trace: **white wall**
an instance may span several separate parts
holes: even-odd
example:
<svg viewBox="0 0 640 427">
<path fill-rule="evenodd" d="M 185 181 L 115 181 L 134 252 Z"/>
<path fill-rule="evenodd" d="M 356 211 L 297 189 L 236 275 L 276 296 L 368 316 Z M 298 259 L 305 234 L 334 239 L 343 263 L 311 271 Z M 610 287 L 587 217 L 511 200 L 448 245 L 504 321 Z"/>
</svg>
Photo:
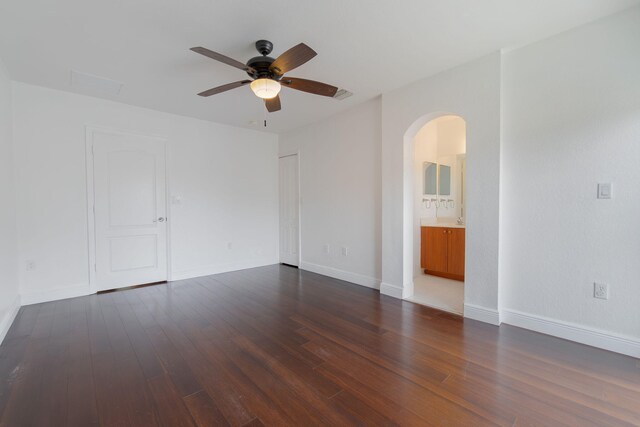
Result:
<svg viewBox="0 0 640 427">
<path fill-rule="evenodd" d="M 501 242 L 502 305 L 504 309 L 640 339 L 640 7 L 623 13 L 511 52 L 504 55 L 503 108 L 503 156 Z M 613 200 L 596 200 L 597 182 L 613 182 Z M 606 300 L 593 299 L 593 285 L 596 281 L 610 284 L 610 299 Z"/>
<path fill-rule="evenodd" d="M 419 130 L 414 139 L 414 220 L 416 224 L 420 224 L 420 218 L 436 218 L 437 212 L 435 204 L 430 204 L 429 208 L 423 203 L 424 189 L 424 171 L 423 166 L 425 162 L 438 163 L 438 120 L 436 119 L 426 124 Z M 416 250 L 419 248 L 419 241 L 413 243 Z M 418 260 L 419 256 L 414 253 L 417 257 Z"/>
<path fill-rule="evenodd" d="M 299 151 L 300 160 L 301 224 L 301 268 L 340 278 L 371 287 L 379 287 L 381 269 L 380 252 L 381 213 L 380 198 L 380 99 L 375 99 L 330 119 L 284 134 L 280 136 L 280 153 L 284 155 Z M 341 247 L 348 247 L 348 256 L 342 256 Z M 326 254 L 323 247 L 330 244 L 330 253 Z"/>
<path fill-rule="evenodd" d="M 0 63 L 0 341 L 1 343 L 11 323 L 19 305 L 17 257 L 16 209 L 14 187 L 14 176 L 12 138 L 12 108 L 11 81 L 1 60 Z"/>
<path fill-rule="evenodd" d="M 447 113 L 461 116 L 467 124 L 467 234 L 465 286 L 465 314 L 497 323 L 498 319 L 498 229 L 500 165 L 500 55 L 496 53 L 383 95 L 382 102 L 382 292 L 404 298 L 413 292 L 413 157 L 412 142 L 416 133 L 426 122 Z"/>
<path fill-rule="evenodd" d="M 182 205 L 169 205 L 172 279 L 183 278 L 277 262 L 278 190 L 277 136 L 149 110 L 104 100 L 14 82 L 14 130 L 18 177 L 18 211 L 20 235 L 20 266 L 24 267 L 27 261 L 35 262 L 35 271 L 21 270 L 21 292 L 25 303 L 76 295 L 88 292 L 88 272 L 85 152 L 85 125 L 102 126 L 161 136 L 168 139 L 168 171 L 170 194 L 182 197 Z M 232 250 L 227 249 L 228 242 L 232 242 Z"/>
</svg>

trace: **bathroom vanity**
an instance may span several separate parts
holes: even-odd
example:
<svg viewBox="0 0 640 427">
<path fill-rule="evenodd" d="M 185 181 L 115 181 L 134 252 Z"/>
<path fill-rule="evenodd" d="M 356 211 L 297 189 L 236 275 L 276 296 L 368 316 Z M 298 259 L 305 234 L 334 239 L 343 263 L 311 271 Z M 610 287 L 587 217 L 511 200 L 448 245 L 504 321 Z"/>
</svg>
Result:
<svg viewBox="0 0 640 427">
<path fill-rule="evenodd" d="M 421 226 L 421 266 L 426 274 L 438 276 L 461 281 L 464 281 L 465 263 L 465 229 L 463 225 L 451 224 L 442 225 L 437 224 L 428 226 Z"/>
</svg>

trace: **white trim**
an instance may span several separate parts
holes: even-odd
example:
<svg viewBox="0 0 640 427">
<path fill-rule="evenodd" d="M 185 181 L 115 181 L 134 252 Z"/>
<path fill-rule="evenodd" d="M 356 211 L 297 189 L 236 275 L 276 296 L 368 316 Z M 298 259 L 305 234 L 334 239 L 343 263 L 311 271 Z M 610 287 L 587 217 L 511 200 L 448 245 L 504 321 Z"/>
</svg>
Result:
<svg viewBox="0 0 640 427">
<path fill-rule="evenodd" d="M 94 208 L 95 204 L 94 189 L 93 133 L 96 128 L 89 126 L 85 126 L 85 138 L 86 174 L 87 214 L 87 223 L 88 263 L 89 291 L 93 293 L 97 292 L 95 268 L 96 256 L 95 250 L 96 246 L 95 239 L 95 213 Z"/>
<path fill-rule="evenodd" d="M 380 289 L 380 280 L 369 276 L 338 269 L 331 267 L 306 262 L 302 262 L 299 268 L 308 271 L 345 281 L 369 288 Z"/>
<path fill-rule="evenodd" d="M 501 318 L 498 310 L 484 307 L 472 304 L 464 304 L 464 317 L 467 318 L 494 325 L 499 326 L 501 322 Z"/>
<path fill-rule="evenodd" d="M 410 293 L 413 288 L 411 285 L 401 287 L 388 283 L 383 282 L 380 286 L 380 292 L 385 295 L 400 299 L 404 299 L 408 298 Z"/>
<path fill-rule="evenodd" d="M 88 284 L 82 284 L 69 287 L 55 289 L 51 290 L 30 292 L 21 294 L 21 301 L 23 306 L 28 305 L 54 301 L 64 299 L 72 298 L 94 294 L 95 291 L 90 290 Z"/>
<path fill-rule="evenodd" d="M 4 317 L 0 321 L 0 344 L 2 343 L 15 319 L 18 313 L 21 306 L 21 300 L 20 295 L 17 295 L 12 303 L 8 308 L 7 312 Z"/>
<path fill-rule="evenodd" d="M 170 281 L 174 281 L 206 276 L 228 272 L 260 267 L 277 264 L 280 263 L 278 259 L 269 258 L 267 259 L 257 259 L 229 263 L 204 265 L 200 267 L 186 270 L 173 271 Z"/>
<path fill-rule="evenodd" d="M 171 238 L 171 230 L 170 226 L 171 218 L 168 167 L 169 163 L 167 147 L 168 143 L 168 138 L 163 136 L 102 126 L 89 125 L 85 125 L 86 174 L 87 212 L 88 252 L 89 291 L 85 295 L 96 293 L 98 291 L 95 268 L 96 262 L 96 246 L 95 213 L 94 209 L 95 205 L 93 136 L 94 131 L 100 132 L 132 136 L 137 136 L 155 139 L 161 141 L 163 145 L 165 165 L 165 214 L 167 218 L 166 241 L 167 270 L 165 276 L 168 281 L 171 277 L 171 246 L 170 242 Z"/>
<path fill-rule="evenodd" d="M 564 339 L 634 357 L 640 358 L 640 340 L 637 338 L 617 334 L 573 323 L 512 310 L 503 309 L 501 312 L 501 317 L 504 323 Z"/>
</svg>

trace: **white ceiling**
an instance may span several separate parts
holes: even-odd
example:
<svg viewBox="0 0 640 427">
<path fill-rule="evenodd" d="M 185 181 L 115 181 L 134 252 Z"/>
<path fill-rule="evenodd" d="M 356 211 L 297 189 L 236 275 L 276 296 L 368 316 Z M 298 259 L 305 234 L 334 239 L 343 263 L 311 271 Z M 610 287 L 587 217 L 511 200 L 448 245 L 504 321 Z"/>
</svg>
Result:
<svg viewBox="0 0 640 427">
<path fill-rule="evenodd" d="M 262 102 L 245 87 L 208 98 L 197 97 L 196 93 L 218 85 L 247 78 L 243 72 L 189 51 L 192 46 L 204 46 L 244 62 L 257 54 L 253 46 L 256 40 L 266 38 L 274 43 L 274 57 L 302 41 L 318 52 L 318 56 L 287 75 L 318 80 L 351 90 L 356 95 L 342 101 L 307 94 L 284 88 L 281 95 L 283 110 L 268 116 L 268 131 L 282 132 L 325 118 L 383 93 L 502 48 L 526 44 L 638 4 L 638 0 L 326 0 L 319 1 L 289 0 L 28 0 L 5 0 L 0 5 L 0 53 L 13 79 L 65 91 L 81 91 L 70 87 L 70 70 L 102 76 L 125 84 L 118 96 L 83 90 L 88 94 L 163 111 L 249 128 L 260 128 L 249 122 L 261 122 L 265 115 Z"/>
</svg>

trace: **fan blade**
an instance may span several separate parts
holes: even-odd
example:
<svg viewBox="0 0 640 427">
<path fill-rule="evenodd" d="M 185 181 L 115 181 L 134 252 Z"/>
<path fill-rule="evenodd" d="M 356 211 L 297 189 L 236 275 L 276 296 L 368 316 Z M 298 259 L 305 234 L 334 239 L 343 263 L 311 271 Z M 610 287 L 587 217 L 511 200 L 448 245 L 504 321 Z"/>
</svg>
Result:
<svg viewBox="0 0 640 427">
<path fill-rule="evenodd" d="M 252 82 L 249 80 L 242 80 L 244 81 L 239 81 L 227 84 L 220 86 L 198 93 L 199 96 L 206 97 L 217 94 L 236 88 L 243 86 Z"/>
<path fill-rule="evenodd" d="M 218 61 L 250 73 L 256 72 L 253 68 L 246 65 L 238 61 L 216 52 L 210 50 L 203 47 L 194 47 L 190 49 L 190 50 Z"/>
<path fill-rule="evenodd" d="M 294 69 L 307 62 L 317 55 L 315 51 L 303 43 L 300 43 L 282 54 L 270 65 L 270 70 L 278 75 L 282 75 L 289 71 Z"/>
<path fill-rule="evenodd" d="M 323 96 L 332 97 L 337 93 L 338 88 L 327 84 L 311 80 L 289 77 L 285 77 L 279 82 L 287 87 L 298 90 L 314 94 Z"/>
<path fill-rule="evenodd" d="M 264 100 L 265 104 L 266 107 L 269 112 L 275 112 L 281 110 L 281 104 L 279 96 L 270 99 L 266 99 Z"/>
</svg>

